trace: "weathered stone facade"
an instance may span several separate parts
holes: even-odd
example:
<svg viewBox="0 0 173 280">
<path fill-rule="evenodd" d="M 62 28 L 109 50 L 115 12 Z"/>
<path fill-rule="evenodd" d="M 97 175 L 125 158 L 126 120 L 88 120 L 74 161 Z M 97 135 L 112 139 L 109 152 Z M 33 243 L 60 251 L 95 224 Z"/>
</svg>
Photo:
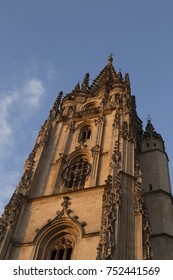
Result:
<svg viewBox="0 0 173 280">
<path fill-rule="evenodd" d="M 71 92 L 65 96 L 60 92 L 51 110 L 48 118 L 41 128 L 35 145 L 26 162 L 21 180 L 9 203 L 6 207 L 0 221 L 0 259 L 90 259 L 173 259 L 173 220 L 172 199 L 167 162 L 168 162 L 162 138 L 154 129 L 149 119 L 145 132 L 142 128 L 142 122 L 137 115 L 135 97 L 131 95 L 130 81 L 127 73 L 123 79 L 122 72 L 116 72 L 112 64 L 112 56 L 110 56 L 107 64 L 90 86 L 88 72 L 85 76 L 81 85 L 78 83 Z"/>
</svg>

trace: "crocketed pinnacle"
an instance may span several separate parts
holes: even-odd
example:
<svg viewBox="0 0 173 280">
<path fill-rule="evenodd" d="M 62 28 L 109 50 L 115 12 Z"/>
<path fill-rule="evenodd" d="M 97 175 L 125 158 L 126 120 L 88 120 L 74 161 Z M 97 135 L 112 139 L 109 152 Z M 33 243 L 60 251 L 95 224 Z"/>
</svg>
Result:
<svg viewBox="0 0 173 280">
<path fill-rule="evenodd" d="M 146 133 L 150 136 L 152 136 L 154 134 L 155 130 L 153 124 L 152 124 L 150 119 L 148 119 L 146 129 Z"/>
<path fill-rule="evenodd" d="M 146 138 L 151 137 L 149 138 L 153 137 L 159 139 L 163 141 L 162 136 L 158 133 L 156 131 L 151 121 L 151 119 L 148 119 L 146 127 L 146 130 L 144 132 L 144 136 L 145 138 L 148 137 Z"/>
<path fill-rule="evenodd" d="M 112 64 L 113 60 L 113 54 L 111 52 L 110 55 L 108 57 L 108 64 Z"/>
</svg>

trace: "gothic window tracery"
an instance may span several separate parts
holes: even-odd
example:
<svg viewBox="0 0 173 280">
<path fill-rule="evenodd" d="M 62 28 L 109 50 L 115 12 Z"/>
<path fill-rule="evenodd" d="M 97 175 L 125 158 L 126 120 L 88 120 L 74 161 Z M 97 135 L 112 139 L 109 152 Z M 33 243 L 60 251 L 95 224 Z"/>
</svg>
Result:
<svg viewBox="0 0 173 280">
<path fill-rule="evenodd" d="M 90 139 L 91 135 L 91 129 L 90 128 L 87 128 L 83 131 L 82 135 L 82 139 L 85 140 Z"/>
<path fill-rule="evenodd" d="M 83 158 L 79 158 L 79 159 L 69 165 L 64 171 L 62 175 L 64 181 L 64 185 L 68 190 L 79 189 L 83 188 L 85 185 L 86 179 L 87 177 L 90 173 L 91 169 L 91 165 L 87 160 Z"/>
<path fill-rule="evenodd" d="M 79 136 L 79 142 L 84 141 L 86 141 L 90 139 L 91 137 L 91 126 L 84 126 L 81 130 Z"/>
<path fill-rule="evenodd" d="M 61 237 L 53 247 L 51 250 L 50 255 L 50 260 L 70 260 L 72 256 L 73 249 L 72 242 L 65 237 Z"/>
</svg>

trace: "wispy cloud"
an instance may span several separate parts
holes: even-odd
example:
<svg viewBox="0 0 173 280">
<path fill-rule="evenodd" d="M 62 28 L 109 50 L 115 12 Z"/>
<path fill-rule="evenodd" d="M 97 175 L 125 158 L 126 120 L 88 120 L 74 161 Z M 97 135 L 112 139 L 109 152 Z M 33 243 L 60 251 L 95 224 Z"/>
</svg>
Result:
<svg viewBox="0 0 173 280">
<path fill-rule="evenodd" d="M 59 76 L 56 70 L 51 66 L 47 69 L 47 77 L 48 81 L 53 81 L 51 80 L 57 79 L 58 75 Z"/>
<path fill-rule="evenodd" d="M 41 98 L 44 94 L 45 93 L 45 89 L 42 82 L 40 80 L 34 79 L 30 79 L 32 80 L 27 81 L 22 89 L 22 91 L 23 97 L 27 98 L 24 100 L 26 101 L 28 105 L 36 107 L 39 106 Z"/>
<path fill-rule="evenodd" d="M 21 154 L 17 155 L 18 159 L 16 159 L 16 153 L 21 150 L 20 143 L 20 138 L 24 137 L 24 130 L 26 132 L 25 123 L 29 121 L 38 110 L 46 91 L 45 87 L 42 81 L 33 77 L 32 79 L 26 79 L 22 85 L 8 86 L 4 89 L 0 91 L 0 155 L 1 153 L 0 162 L 0 214 L 2 211 L 4 206 L 8 201 L 18 182 L 21 175 L 18 170 Z M 16 161 L 18 163 L 16 166 Z"/>
<path fill-rule="evenodd" d="M 13 133 L 15 132 L 16 126 L 15 128 L 16 121 L 20 121 L 21 119 L 21 115 L 26 116 L 26 111 L 30 111 L 29 112 L 40 105 L 41 99 L 45 93 L 45 88 L 41 80 L 35 79 L 30 79 L 32 80 L 27 80 L 21 87 L 17 87 L 6 90 L 0 92 L 1 97 L 0 104 L 0 129 L 1 133 L 0 142 L 0 149 L 3 148 L 3 145 L 7 145 L 12 139 Z"/>
<path fill-rule="evenodd" d="M 14 191 L 14 189 L 17 184 L 15 185 L 14 186 L 15 182 L 18 182 L 19 178 L 20 175 L 18 171 L 14 171 L 14 170 L 8 173 L 10 174 L 7 176 L 1 176 L 1 184 L 0 201 L 0 216 L 4 209 L 4 206 L 8 203 L 9 199 Z M 2 175 L 1 173 L 0 175 Z"/>
<path fill-rule="evenodd" d="M 20 65 L 19 62 L 15 61 L 14 70 L 8 77 L 3 77 L 0 84 L 0 160 L 0 215 L 3 209 L 3 208 L 8 202 L 16 186 L 17 186 L 21 176 L 24 163 L 32 147 L 32 143 L 34 143 L 39 127 L 36 126 L 35 122 L 35 118 L 43 105 L 46 104 L 45 100 L 49 100 L 49 96 L 46 94 L 47 88 L 51 88 L 52 84 L 59 76 L 59 74 L 52 63 L 48 62 L 42 62 L 34 61 L 26 66 Z"/>
<path fill-rule="evenodd" d="M 13 139 L 13 128 L 10 122 L 10 109 L 11 107 L 15 102 L 18 98 L 18 95 L 14 92 L 16 91 L 9 91 L 7 94 L 7 91 L 5 95 L 5 93 L 1 94 L 0 107 L 0 130 L 1 134 L 0 141 L 0 145 L 1 159 L 4 158 L 4 148 L 6 148 L 9 144 L 12 145 Z"/>
</svg>

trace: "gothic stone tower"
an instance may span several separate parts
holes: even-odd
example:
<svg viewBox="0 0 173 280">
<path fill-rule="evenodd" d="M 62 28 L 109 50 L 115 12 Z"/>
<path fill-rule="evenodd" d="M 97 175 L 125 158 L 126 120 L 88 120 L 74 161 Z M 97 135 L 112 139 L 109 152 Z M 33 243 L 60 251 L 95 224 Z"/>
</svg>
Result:
<svg viewBox="0 0 173 280">
<path fill-rule="evenodd" d="M 89 73 L 85 76 L 81 85 L 77 84 L 72 92 L 62 98 L 63 92 L 60 93 L 51 110 L 48 118 L 40 131 L 34 147 L 26 162 L 21 180 L 9 203 L 6 207 L 0 221 L 0 259 L 7 259 L 93 259 L 167 259 L 173 259 L 173 222 L 172 201 L 167 162 L 167 158 L 161 136 L 156 133 L 150 121 L 144 133 L 142 129 L 142 123 L 136 112 L 135 97 L 131 95 L 130 84 L 128 73 L 123 79 L 121 72 L 117 73 L 112 64 L 112 56 L 110 56 L 107 64 L 89 87 Z"/>
</svg>

